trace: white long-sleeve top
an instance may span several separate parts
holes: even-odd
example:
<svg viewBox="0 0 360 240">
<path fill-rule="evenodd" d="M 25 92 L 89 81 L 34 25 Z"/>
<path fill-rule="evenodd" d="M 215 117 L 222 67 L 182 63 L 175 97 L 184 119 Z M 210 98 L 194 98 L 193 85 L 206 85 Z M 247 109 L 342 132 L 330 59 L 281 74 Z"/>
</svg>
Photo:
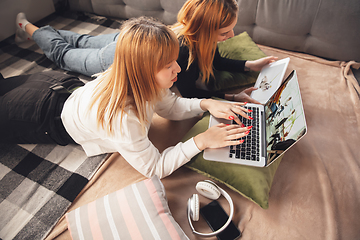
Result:
<svg viewBox="0 0 360 240">
<path fill-rule="evenodd" d="M 150 107 L 147 110 L 147 115 L 148 123 L 146 127 L 146 132 L 142 130 L 140 123 L 134 112 L 129 107 L 124 115 L 120 126 L 120 113 L 115 123 L 113 135 L 109 135 L 105 129 L 98 127 L 97 120 L 97 114 L 98 104 L 94 105 L 91 111 L 89 111 L 89 105 L 92 99 L 93 92 L 98 80 L 94 80 L 85 84 L 86 85 L 74 91 L 65 103 L 61 114 L 61 118 L 65 128 L 74 141 L 81 145 L 88 156 L 92 156 L 104 153 L 108 153 L 119 152 L 129 164 L 146 177 L 150 177 L 156 175 L 162 178 L 170 174 L 181 166 L 189 161 L 194 156 L 200 152 L 192 138 L 184 143 L 181 142 L 174 146 L 165 149 L 161 154 L 148 138 L 148 133 L 154 112 L 163 117 L 172 120 L 179 120 L 193 117 L 203 112 L 200 106 L 201 99 L 187 99 L 178 97 L 169 90 L 166 90 L 162 100 L 155 105 L 155 109 Z"/>
</svg>

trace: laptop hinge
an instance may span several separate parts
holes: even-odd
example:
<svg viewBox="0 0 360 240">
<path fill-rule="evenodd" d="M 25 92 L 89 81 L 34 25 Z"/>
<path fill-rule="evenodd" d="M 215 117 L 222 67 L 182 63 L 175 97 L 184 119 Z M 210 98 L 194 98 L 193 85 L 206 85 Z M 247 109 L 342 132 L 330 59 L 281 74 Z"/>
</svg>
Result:
<svg viewBox="0 0 360 240">
<path fill-rule="evenodd" d="M 262 137 L 261 139 L 263 147 L 261 149 L 261 156 L 265 158 L 265 167 L 267 163 L 267 156 L 266 151 L 267 147 L 266 138 L 266 131 L 265 116 L 264 117 L 265 112 L 263 111 L 261 111 L 261 125 L 262 123 L 261 130 L 262 130 L 261 133 Z"/>
</svg>

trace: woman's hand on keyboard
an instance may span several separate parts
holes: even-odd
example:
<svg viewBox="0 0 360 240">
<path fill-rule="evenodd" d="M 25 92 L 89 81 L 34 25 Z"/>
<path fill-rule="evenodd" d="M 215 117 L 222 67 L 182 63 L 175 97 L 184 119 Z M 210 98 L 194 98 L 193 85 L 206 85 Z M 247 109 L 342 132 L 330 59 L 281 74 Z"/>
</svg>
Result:
<svg viewBox="0 0 360 240">
<path fill-rule="evenodd" d="M 249 134 L 250 131 L 249 128 L 244 127 L 234 124 L 227 125 L 222 123 L 219 124 L 211 127 L 204 132 L 197 135 L 194 138 L 195 143 L 201 151 L 207 148 L 219 148 L 228 146 L 241 144 L 244 140 L 239 139 Z"/>
<path fill-rule="evenodd" d="M 237 124 L 242 125 L 242 123 L 238 117 L 238 115 L 240 115 L 245 118 L 248 119 L 252 119 L 246 113 L 251 112 L 243 107 L 247 103 L 232 102 L 220 101 L 212 99 L 205 99 L 201 101 L 200 105 L 203 110 L 208 111 L 215 117 L 230 120 L 234 120 Z"/>
</svg>

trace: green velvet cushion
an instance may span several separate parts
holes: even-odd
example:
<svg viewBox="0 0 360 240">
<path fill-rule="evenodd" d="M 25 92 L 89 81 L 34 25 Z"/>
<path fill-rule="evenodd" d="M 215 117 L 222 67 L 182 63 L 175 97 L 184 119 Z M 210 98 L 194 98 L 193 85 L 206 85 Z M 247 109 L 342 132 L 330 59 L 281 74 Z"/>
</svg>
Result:
<svg viewBox="0 0 360 240">
<path fill-rule="evenodd" d="M 218 43 L 218 48 L 221 56 L 226 57 L 231 59 L 242 60 L 255 60 L 266 56 L 253 41 L 246 31 L 225 41 Z M 222 71 L 218 71 L 214 70 L 215 79 L 211 78 L 206 86 L 211 90 L 216 91 L 224 91 L 241 87 L 248 86 L 255 83 L 259 72 L 255 72 L 251 71 L 250 72 L 242 73 Z"/>
<path fill-rule="evenodd" d="M 256 203 L 262 208 L 267 209 L 269 205 L 268 203 L 269 193 L 275 173 L 281 161 L 282 157 L 277 160 L 267 167 L 253 167 L 235 164 L 203 160 L 203 154 L 202 152 L 197 155 L 188 163 L 185 166 L 208 177 L 209 177 L 225 184 L 230 188 Z M 209 118 L 210 114 L 206 113 L 203 118 L 192 127 L 182 140 L 184 142 L 194 136 L 204 131 L 208 128 Z"/>
</svg>

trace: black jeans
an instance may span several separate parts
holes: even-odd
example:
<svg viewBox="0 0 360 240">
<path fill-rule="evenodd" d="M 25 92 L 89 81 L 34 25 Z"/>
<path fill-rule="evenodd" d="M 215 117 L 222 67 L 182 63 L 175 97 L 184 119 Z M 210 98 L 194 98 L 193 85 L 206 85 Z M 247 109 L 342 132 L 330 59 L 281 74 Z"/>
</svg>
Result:
<svg viewBox="0 0 360 240">
<path fill-rule="evenodd" d="M 66 145 L 74 142 L 65 129 L 63 125 L 60 117 L 63 105 L 66 100 L 71 94 L 68 90 L 75 87 L 82 86 L 84 83 L 76 77 L 53 71 L 49 71 L 27 75 L 23 75 L 12 77 L 5 79 L 0 76 L 0 143 L 55 143 L 61 145 Z"/>
</svg>

